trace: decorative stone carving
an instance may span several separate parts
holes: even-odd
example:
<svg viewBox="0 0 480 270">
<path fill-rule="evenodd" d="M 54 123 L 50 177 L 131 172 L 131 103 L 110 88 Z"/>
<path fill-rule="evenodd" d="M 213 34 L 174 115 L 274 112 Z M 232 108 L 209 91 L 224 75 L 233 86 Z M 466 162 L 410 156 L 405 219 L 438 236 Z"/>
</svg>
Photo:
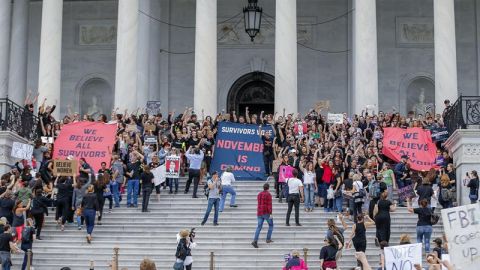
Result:
<svg viewBox="0 0 480 270">
<path fill-rule="evenodd" d="M 275 30 L 273 25 L 263 20 L 261 26 L 260 31 L 255 38 L 253 43 L 247 33 L 245 33 L 244 25 L 243 21 L 230 21 L 219 24 L 217 29 L 218 43 L 219 46 L 228 46 L 232 45 L 243 46 L 248 46 L 253 44 L 268 45 L 274 45 L 275 41 Z M 309 24 L 313 22 L 312 18 L 301 18 L 304 22 L 300 24 L 300 18 L 298 18 L 297 35 L 298 42 L 306 45 L 313 43 L 313 26 Z M 222 21 L 222 18 L 218 19 Z"/>
<path fill-rule="evenodd" d="M 396 17 L 396 36 L 397 46 L 402 47 L 433 47 L 434 39 L 434 30 L 433 17 Z"/>
<path fill-rule="evenodd" d="M 465 144 L 463 147 L 463 154 L 466 156 L 476 156 L 480 157 L 480 144 Z"/>
<path fill-rule="evenodd" d="M 117 27 L 115 23 L 106 23 L 104 22 L 94 23 L 91 22 L 87 24 L 79 24 L 79 30 L 78 32 L 79 36 L 78 41 L 79 45 L 84 46 L 91 46 L 93 45 L 102 46 L 109 45 L 107 46 L 115 45 L 117 36 Z"/>
</svg>

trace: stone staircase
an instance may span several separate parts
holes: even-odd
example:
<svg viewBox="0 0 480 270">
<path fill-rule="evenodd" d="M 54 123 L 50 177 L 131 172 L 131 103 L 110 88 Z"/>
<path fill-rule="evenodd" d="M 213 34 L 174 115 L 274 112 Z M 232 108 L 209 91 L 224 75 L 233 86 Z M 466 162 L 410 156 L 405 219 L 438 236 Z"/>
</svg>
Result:
<svg viewBox="0 0 480 270">
<path fill-rule="evenodd" d="M 95 269 L 107 269 L 112 257 L 114 247 L 119 247 L 119 268 L 138 269 L 141 260 L 146 257 L 154 260 L 158 269 L 172 269 L 176 247 L 176 235 L 180 229 L 196 227 L 197 248 L 192 251 L 194 262 L 194 269 L 209 269 L 210 251 L 215 253 L 215 269 L 227 270 L 242 269 L 281 269 L 284 255 L 295 249 L 303 253 L 302 248 L 308 248 L 308 264 L 315 269 L 319 268 L 319 252 L 325 236 L 327 218 L 334 218 L 335 213 L 324 213 L 322 208 L 310 213 L 304 212 L 301 205 L 300 220 L 304 227 L 285 227 L 286 203 L 280 204 L 275 198 L 273 210 L 274 224 L 273 243 L 266 245 L 265 239 L 268 226 L 265 222 L 259 241 L 259 249 L 254 249 L 251 244 L 256 225 L 256 195 L 262 188 L 263 182 L 236 182 L 238 208 L 230 208 L 227 201 L 224 212 L 220 214 L 218 227 L 213 226 L 213 210 L 206 225 L 199 226 L 207 205 L 205 196 L 199 194 L 199 199 L 191 199 L 191 193 L 186 195 L 181 192 L 171 195 L 163 189 L 159 203 L 152 193 L 149 213 L 140 213 L 141 209 L 125 208 L 125 199 L 120 208 L 115 208 L 112 213 L 104 212 L 103 225 L 95 225 L 92 244 L 87 244 L 85 238 L 86 230 L 78 231 L 74 224 L 68 224 L 62 233 L 55 223 L 53 212 L 46 220 L 42 235 L 43 241 L 35 241 L 33 264 L 35 270 L 52 270 L 67 266 L 73 269 L 88 269 L 90 260 L 95 260 Z M 400 234 L 409 233 L 415 243 L 415 227 L 418 216 L 407 213 L 406 208 L 399 208 L 392 216 L 392 244 L 398 243 Z M 368 241 L 367 255 L 373 266 L 378 266 L 379 250 L 374 244 L 375 228 L 367 229 Z M 352 269 L 356 264 L 354 249 L 344 251 L 340 264 L 342 269 Z M 20 269 L 22 255 L 13 255 L 14 269 Z M 434 227 L 433 238 L 441 235 L 442 229 L 440 223 Z M 344 237 L 348 237 L 352 223 L 348 220 L 349 228 Z M 183 190 L 185 179 L 181 179 L 180 190 Z M 294 213 L 290 224 L 294 224 Z"/>
</svg>

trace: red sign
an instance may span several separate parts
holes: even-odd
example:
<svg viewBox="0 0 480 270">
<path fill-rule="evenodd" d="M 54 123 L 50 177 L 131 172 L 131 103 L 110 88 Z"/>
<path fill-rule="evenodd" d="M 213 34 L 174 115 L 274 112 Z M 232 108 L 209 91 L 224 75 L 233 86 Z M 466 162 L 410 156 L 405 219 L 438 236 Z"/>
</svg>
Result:
<svg viewBox="0 0 480 270">
<path fill-rule="evenodd" d="M 398 128 L 384 128 L 383 150 L 383 154 L 392 159 L 398 162 L 401 160 L 401 156 L 406 155 L 409 157 L 409 163 L 412 169 L 420 171 L 423 170 L 429 170 L 433 167 L 436 167 L 435 162 L 436 146 L 432 141 L 430 131 L 419 128 L 410 128 L 406 129 Z"/>
<path fill-rule="evenodd" d="M 107 124 L 96 122 L 82 121 L 64 125 L 59 135 L 54 144 L 54 149 L 53 158 L 63 160 L 70 156 L 77 160 L 81 158 L 85 158 L 86 162 L 91 165 L 96 173 L 101 167 L 101 162 L 109 163 L 111 159 L 111 151 L 115 142 L 115 138 L 117 127 L 115 124 Z"/>
</svg>

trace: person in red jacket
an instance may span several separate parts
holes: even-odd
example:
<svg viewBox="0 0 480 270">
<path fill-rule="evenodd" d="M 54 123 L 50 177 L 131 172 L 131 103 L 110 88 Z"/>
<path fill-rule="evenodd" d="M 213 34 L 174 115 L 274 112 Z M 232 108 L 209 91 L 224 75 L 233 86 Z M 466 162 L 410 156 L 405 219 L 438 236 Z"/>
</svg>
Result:
<svg viewBox="0 0 480 270">
<path fill-rule="evenodd" d="M 269 184 L 265 183 L 263 186 L 263 191 L 258 194 L 257 197 L 258 204 L 257 207 L 257 215 L 258 225 L 255 234 L 254 239 L 252 243 L 253 247 L 258 248 L 258 244 L 257 242 L 261 231 L 263 226 L 264 221 L 267 221 L 269 228 L 267 234 L 266 243 L 271 243 L 274 241 L 271 238 L 273 230 L 272 206 L 272 197 L 269 191 Z"/>
</svg>

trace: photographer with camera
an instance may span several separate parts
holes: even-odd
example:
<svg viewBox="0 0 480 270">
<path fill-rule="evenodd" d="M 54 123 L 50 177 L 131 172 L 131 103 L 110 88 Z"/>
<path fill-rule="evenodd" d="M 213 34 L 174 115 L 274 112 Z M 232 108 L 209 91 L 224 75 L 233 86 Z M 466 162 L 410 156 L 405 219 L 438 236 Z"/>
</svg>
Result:
<svg viewBox="0 0 480 270">
<path fill-rule="evenodd" d="M 187 194 L 189 190 L 191 184 L 193 179 L 193 181 L 194 185 L 192 198 L 198 198 L 197 196 L 197 192 L 200 179 L 200 171 L 202 162 L 204 157 L 204 153 L 196 145 L 193 149 L 191 145 L 185 155 L 189 162 L 189 174 L 184 193 Z"/>
<path fill-rule="evenodd" d="M 191 253 L 191 249 L 196 247 L 196 243 L 194 242 L 195 234 L 195 228 L 192 228 L 191 231 L 185 229 L 180 231 L 177 235 L 177 247 L 175 255 L 176 259 L 174 266 L 174 270 L 192 270 L 193 258 Z"/>
</svg>

